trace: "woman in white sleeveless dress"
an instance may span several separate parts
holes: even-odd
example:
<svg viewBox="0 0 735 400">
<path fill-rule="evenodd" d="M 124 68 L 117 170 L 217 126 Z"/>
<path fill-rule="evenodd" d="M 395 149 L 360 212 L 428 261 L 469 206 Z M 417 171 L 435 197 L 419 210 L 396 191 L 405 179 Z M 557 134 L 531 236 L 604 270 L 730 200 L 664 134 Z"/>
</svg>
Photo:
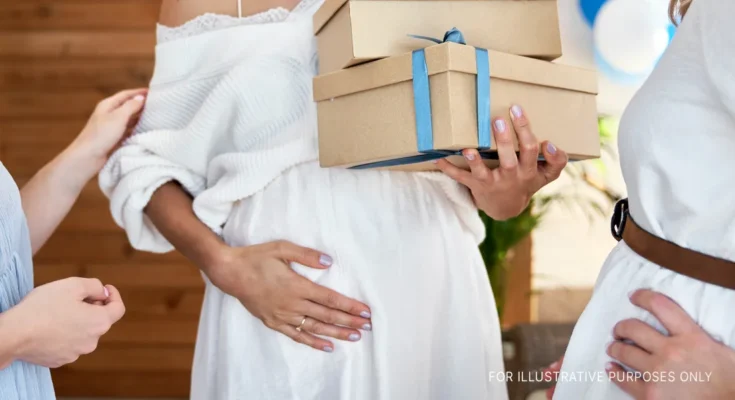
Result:
<svg viewBox="0 0 735 400">
<path fill-rule="evenodd" d="M 619 142 L 622 168 L 629 194 L 630 215 L 641 228 L 657 237 L 702 254 L 735 263 L 735 163 L 732 158 L 735 151 L 735 2 L 716 0 L 672 0 L 672 8 L 686 13 L 670 46 L 649 78 L 630 103 L 621 120 Z M 610 254 L 600 274 L 591 300 L 577 323 L 565 356 L 553 398 L 564 400 L 593 399 L 630 399 L 629 395 L 607 378 L 623 371 L 614 361 L 622 358 L 629 362 L 629 370 L 655 372 L 646 379 L 673 380 L 675 386 L 688 377 L 666 370 L 652 371 L 656 366 L 648 362 L 651 353 L 662 352 L 655 345 L 658 331 L 666 333 L 666 329 L 645 310 L 637 307 L 627 298 L 638 289 L 650 289 L 674 299 L 712 338 L 735 349 L 735 291 L 674 272 L 641 257 L 623 240 Z M 659 397 L 654 393 L 640 393 L 641 398 L 689 398 L 683 390 L 678 397 Z M 640 295 L 634 295 L 633 302 L 640 304 Z M 587 378 L 572 379 L 575 374 Z M 700 367 L 693 364 L 692 371 Z"/>
<path fill-rule="evenodd" d="M 318 67 L 311 20 L 320 0 L 279 0 L 244 2 L 233 0 L 163 1 L 155 68 L 146 107 L 133 138 L 112 157 L 100 177 L 101 188 L 110 198 L 113 215 L 137 249 L 160 252 L 178 249 L 202 269 L 207 283 L 194 361 L 191 398 L 196 400 L 239 399 L 506 399 L 504 384 L 490 381 L 488 373 L 503 371 L 499 324 L 485 268 L 477 247 L 485 233 L 474 203 L 495 218 L 509 218 L 524 209 L 533 193 L 560 174 L 567 156 L 549 144 L 542 145 L 547 163 L 536 164 L 539 148 L 518 106 L 513 113 L 524 149 L 518 161 L 508 129 L 496 129 L 503 170 L 489 171 L 472 150 L 466 153 L 474 172 L 459 171 L 440 160 L 441 168 L 472 188 L 472 192 L 441 173 L 409 173 L 323 169 L 318 166 L 315 107 L 310 83 Z"/>
</svg>

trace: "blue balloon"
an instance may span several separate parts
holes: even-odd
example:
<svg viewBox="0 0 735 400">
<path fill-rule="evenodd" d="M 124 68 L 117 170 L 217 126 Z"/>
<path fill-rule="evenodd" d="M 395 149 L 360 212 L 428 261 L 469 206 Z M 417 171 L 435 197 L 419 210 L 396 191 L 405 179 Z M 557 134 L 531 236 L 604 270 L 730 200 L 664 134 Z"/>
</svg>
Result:
<svg viewBox="0 0 735 400">
<path fill-rule="evenodd" d="M 584 17 L 587 21 L 590 26 L 593 26 L 594 22 L 599 11 L 606 2 L 608 0 L 579 0 L 580 9 Z"/>
</svg>

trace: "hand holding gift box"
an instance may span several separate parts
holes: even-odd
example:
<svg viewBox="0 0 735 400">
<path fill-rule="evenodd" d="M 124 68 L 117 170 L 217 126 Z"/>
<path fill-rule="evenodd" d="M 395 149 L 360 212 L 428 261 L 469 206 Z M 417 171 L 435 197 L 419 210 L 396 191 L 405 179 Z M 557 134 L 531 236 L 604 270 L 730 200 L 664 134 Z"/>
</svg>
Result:
<svg viewBox="0 0 735 400">
<path fill-rule="evenodd" d="M 504 118 L 496 118 L 493 124 L 500 168 L 494 169 L 488 168 L 477 150 L 465 150 L 461 153 L 467 161 L 470 171 L 464 170 L 443 159 L 437 161 L 437 166 L 447 175 L 469 188 L 477 207 L 496 220 L 503 220 L 519 215 L 528 205 L 532 196 L 545 185 L 557 179 L 566 165 L 568 157 L 564 151 L 555 147 L 552 142 L 541 142 L 541 151 L 544 161 L 539 163 L 539 145 L 522 107 L 515 105 L 511 108 L 511 120 L 519 142 L 520 154 L 516 155 L 513 138 L 509 126 Z"/>
</svg>

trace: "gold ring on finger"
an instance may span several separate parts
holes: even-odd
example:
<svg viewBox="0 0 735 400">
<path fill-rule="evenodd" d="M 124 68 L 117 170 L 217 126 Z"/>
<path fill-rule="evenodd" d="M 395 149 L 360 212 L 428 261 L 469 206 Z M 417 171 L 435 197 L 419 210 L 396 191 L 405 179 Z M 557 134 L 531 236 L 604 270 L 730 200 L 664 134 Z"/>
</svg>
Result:
<svg viewBox="0 0 735 400">
<path fill-rule="evenodd" d="M 300 325 L 295 329 L 299 332 L 301 332 L 304 325 L 307 319 L 307 317 L 304 317 L 301 322 Z"/>
</svg>

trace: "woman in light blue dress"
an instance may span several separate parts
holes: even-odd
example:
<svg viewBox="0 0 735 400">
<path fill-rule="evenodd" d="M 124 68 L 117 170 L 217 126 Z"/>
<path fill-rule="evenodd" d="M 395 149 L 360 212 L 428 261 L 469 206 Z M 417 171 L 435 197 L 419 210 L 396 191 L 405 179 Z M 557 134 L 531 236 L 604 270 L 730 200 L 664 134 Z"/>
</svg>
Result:
<svg viewBox="0 0 735 400">
<path fill-rule="evenodd" d="M 68 148 L 42 169 L 20 191 L 4 166 L 0 162 L 0 400 L 46 400 L 55 398 L 49 370 L 74 361 L 81 355 L 94 351 L 98 340 L 124 313 L 125 309 L 118 291 L 110 285 L 105 286 L 97 279 L 70 278 L 50 283 L 33 289 L 32 257 L 44 244 L 71 208 L 85 184 L 96 175 L 105 162 L 108 154 L 118 143 L 143 107 L 145 90 L 129 90 L 101 101 L 84 130 Z"/>
</svg>

